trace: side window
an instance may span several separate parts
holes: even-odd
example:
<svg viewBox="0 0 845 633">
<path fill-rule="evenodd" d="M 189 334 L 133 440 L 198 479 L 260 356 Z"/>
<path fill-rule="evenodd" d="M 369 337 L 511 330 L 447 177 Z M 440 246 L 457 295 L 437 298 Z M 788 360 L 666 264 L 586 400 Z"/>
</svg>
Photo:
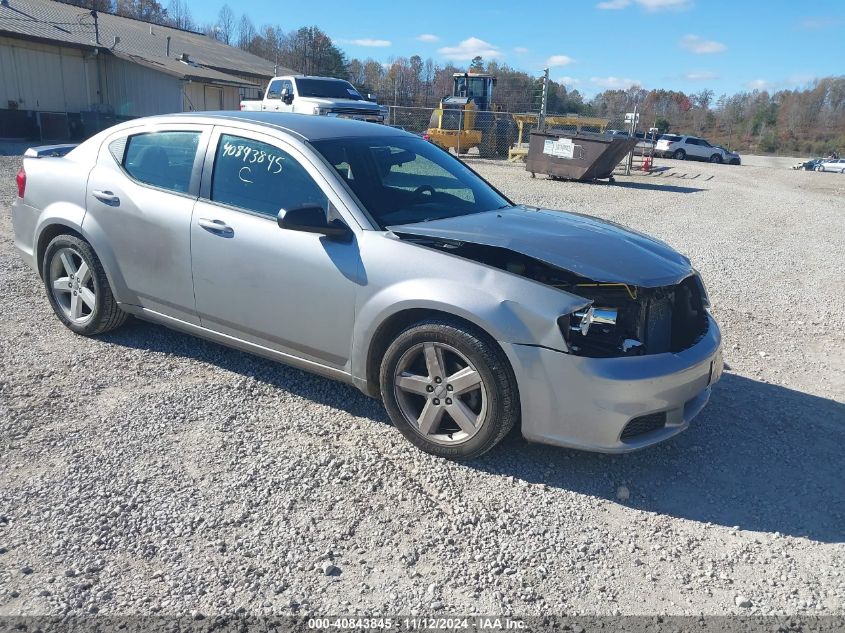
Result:
<svg viewBox="0 0 845 633">
<path fill-rule="evenodd" d="M 168 131 L 133 135 L 128 138 L 122 166 L 131 177 L 143 183 L 177 192 L 186 193 L 189 188 L 195 158 L 201 132 Z"/>
<path fill-rule="evenodd" d="M 266 97 L 268 99 L 280 99 L 282 86 L 283 81 L 279 80 L 272 80 L 269 85 Z"/>
<path fill-rule="evenodd" d="M 271 145 L 255 140 L 225 134 L 220 137 L 213 168 L 211 191 L 211 200 L 269 216 L 275 218 L 281 209 L 292 209 L 308 204 L 317 204 L 328 210 L 328 198 L 299 163 L 285 152 Z"/>
</svg>

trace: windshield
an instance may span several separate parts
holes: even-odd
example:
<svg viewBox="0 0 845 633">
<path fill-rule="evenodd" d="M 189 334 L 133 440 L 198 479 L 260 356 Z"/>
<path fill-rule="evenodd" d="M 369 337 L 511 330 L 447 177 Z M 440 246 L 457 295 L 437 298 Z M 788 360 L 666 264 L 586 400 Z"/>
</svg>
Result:
<svg viewBox="0 0 845 633">
<path fill-rule="evenodd" d="M 355 100 L 363 100 L 363 98 L 351 84 L 345 81 L 310 78 L 297 78 L 296 82 L 299 95 L 305 97 L 339 98 Z"/>
<path fill-rule="evenodd" d="M 511 206 L 509 202 L 460 161 L 423 139 L 409 136 L 319 140 L 312 144 L 338 172 L 380 228 L 478 213 Z"/>
</svg>

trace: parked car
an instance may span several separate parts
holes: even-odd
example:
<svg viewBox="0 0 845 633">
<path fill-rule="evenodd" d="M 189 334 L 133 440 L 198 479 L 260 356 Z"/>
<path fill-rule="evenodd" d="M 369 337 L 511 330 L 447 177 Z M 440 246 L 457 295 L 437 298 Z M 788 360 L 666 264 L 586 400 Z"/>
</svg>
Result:
<svg viewBox="0 0 845 633">
<path fill-rule="evenodd" d="M 664 134 L 658 140 L 655 147 L 655 154 L 662 157 L 669 157 L 678 160 L 692 159 L 697 160 L 704 160 L 715 163 L 730 162 L 734 156 L 739 160 L 739 156 L 718 146 L 714 146 L 704 139 L 687 135 Z"/>
<path fill-rule="evenodd" d="M 792 168 L 794 170 L 800 170 L 815 171 L 816 167 L 823 161 L 826 159 L 822 158 L 815 158 L 808 160 L 799 162 L 793 165 Z"/>
<path fill-rule="evenodd" d="M 308 76 L 280 76 L 272 79 L 269 83 L 263 100 L 244 100 L 240 102 L 240 110 L 251 111 L 291 112 L 302 114 L 356 119 L 379 123 L 383 123 L 386 119 L 387 107 L 364 99 L 351 83 L 344 80 L 326 77 Z"/>
<path fill-rule="evenodd" d="M 728 164 L 737 166 L 741 165 L 741 156 L 736 152 L 730 150 L 722 146 L 714 146 L 718 149 L 722 151 L 722 161 Z"/>
<path fill-rule="evenodd" d="M 816 165 L 815 170 L 820 172 L 824 172 L 845 173 L 845 159 L 824 159 Z"/>
<path fill-rule="evenodd" d="M 722 371 L 720 336 L 702 280 L 687 258 L 658 240 L 588 216 L 516 205 L 456 158 L 411 133 L 363 122 L 264 112 L 178 114 L 132 120 L 103 131 L 60 158 L 25 157 L 17 178 L 18 196 L 12 207 L 15 247 L 42 279 L 48 300 L 60 322 L 78 335 L 93 336 L 119 327 L 129 314 L 342 381 L 382 400 L 396 427 L 418 448 L 449 458 L 474 458 L 497 444 L 517 422 L 528 440 L 603 452 L 626 452 L 652 445 L 684 430 L 705 405 Z"/>
</svg>

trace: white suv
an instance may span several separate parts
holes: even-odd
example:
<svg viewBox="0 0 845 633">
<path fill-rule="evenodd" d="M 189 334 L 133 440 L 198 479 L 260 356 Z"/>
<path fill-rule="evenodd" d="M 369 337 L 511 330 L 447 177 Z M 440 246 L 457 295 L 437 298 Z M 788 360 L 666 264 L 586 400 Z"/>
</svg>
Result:
<svg viewBox="0 0 845 633">
<path fill-rule="evenodd" d="M 689 159 L 704 160 L 715 163 L 735 162 L 739 155 L 729 155 L 723 148 L 711 145 L 707 140 L 693 136 L 665 134 L 656 142 L 655 152 L 658 156 L 669 157 L 679 160 Z"/>
</svg>

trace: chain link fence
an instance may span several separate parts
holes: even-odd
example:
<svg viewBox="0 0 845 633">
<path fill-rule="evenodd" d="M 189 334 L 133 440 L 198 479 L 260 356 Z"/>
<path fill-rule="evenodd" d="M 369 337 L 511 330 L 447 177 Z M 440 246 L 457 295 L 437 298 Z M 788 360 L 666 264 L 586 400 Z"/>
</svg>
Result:
<svg viewBox="0 0 845 633">
<path fill-rule="evenodd" d="M 386 123 L 425 138 L 431 142 L 461 157 L 509 160 L 515 162 L 523 160 L 528 151 L 531 131 L 543 126 L 548 130 L 566 133 L 589 132 L 604 134 L 631 134 L 631 123 L 626 123 L 624 114 L 611 118 L 604 118 L 565 114 L 516 113 L 501 111 L 481 111 L 459 108 L 390 106 Z M 653 165 L 654 143 L 648 133 L 634 128 L 634 133 L 642 138 L 630 155 L 619 164 L 625 173 Z"/>
</svg>

